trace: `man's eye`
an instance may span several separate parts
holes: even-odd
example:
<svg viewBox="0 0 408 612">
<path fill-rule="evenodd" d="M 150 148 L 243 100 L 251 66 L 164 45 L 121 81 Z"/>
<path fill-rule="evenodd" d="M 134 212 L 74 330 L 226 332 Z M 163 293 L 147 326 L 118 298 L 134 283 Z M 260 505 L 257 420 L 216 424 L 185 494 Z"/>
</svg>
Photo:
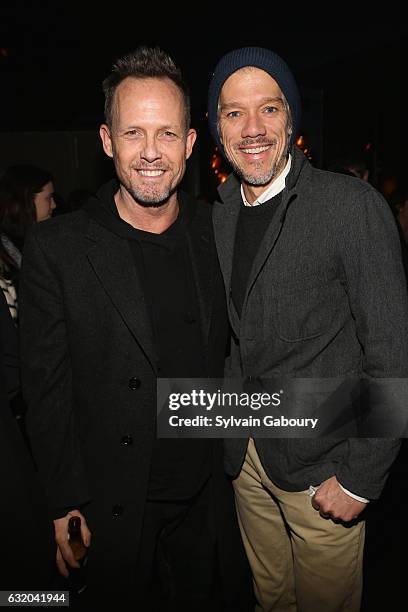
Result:
<svg viewBox="0 0 408 612">
<path fill-rule="evenodd" d="M 227 117 L 232 118 L 240 117 L 239 116 L 239 111 L 232 111 L 227 114 Z"/>
<path fill-rule="evenodd" d="M 272 114 L 278 111 L 277 107 L 273 106 L 268 106 L 263 110 L 268 114 Z"/>
<path fill-rule="evenodd" d="M 167 137 L 176 137 L 176 134 L 170 131 L 165 131 L 164 134 Z"/>
<path fill-rule="evenodd" d="M 133 136 L 137 134 L 137 131 L 135 130 L 128 130 L 126 133 L 126 135 Z"/>
</svg>

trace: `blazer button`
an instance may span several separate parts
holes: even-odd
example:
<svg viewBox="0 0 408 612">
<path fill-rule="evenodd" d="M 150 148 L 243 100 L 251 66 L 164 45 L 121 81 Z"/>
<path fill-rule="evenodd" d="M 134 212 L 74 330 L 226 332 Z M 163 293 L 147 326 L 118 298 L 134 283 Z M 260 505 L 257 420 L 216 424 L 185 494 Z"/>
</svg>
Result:
<svg viewBox="0 0 408 612">
<path fill-rule="evenodd" d="M 141 385 L 141 380 L 135 377 L 133 377 L 129 379 L 129 383 L 128 384 L 130 389 L 133 390 L 138 390 Z"/>
<path fill-rule="evenodd" d="M 112 513 L 115 518 L 116 518 L 120 517 L 123 513 L 124 509 L 122 505 L 114 505 L 112 509 Z"/>
<path fill-rule="evenodd" d="M 124 435 L 121 440 L 122 445 L 127 446 L 132 444 L 133 443 L 133 439 L 131 435 L 127 434 L 129 435 Z"/>
</svg>

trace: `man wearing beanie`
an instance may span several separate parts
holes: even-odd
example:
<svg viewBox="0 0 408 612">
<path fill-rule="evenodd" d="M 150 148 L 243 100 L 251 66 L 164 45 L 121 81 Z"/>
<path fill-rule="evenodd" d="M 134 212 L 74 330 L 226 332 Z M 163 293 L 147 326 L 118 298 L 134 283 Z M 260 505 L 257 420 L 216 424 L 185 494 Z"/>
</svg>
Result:
<svg viewBox="0 0 408 612">
<path fill-rule="evenodd" d="M 353 177 L 317 170 L 294 145 L 301 109 L 299 91 L 290 69 L 280 57 L 266 49 L 251 47 L 229 52 L 216 66 L 209 89 L 208 114 L 210 129 L 218 146 L 232 166 L 233 173 L 219 189 L 220 199 L 214 206 L 215 237 L 226 289 L 232 333 L 228 377 L 269 378 L 277 377 L 316 378 L 402 378 L 408 376 L 408 304 L 397 233 L 389 208 L 379 193 L 368 184 Z M 226 439 L 226 470 L 233 479 L 241 533 L 252 570 L 259 611 L 338 612 L 358 612 L 361 600 L 364 521 L 360 516 L 369 501 L 379 497 L 400 444 L 396 439 L 327 438 L 311 439 Z"/>
</svg>

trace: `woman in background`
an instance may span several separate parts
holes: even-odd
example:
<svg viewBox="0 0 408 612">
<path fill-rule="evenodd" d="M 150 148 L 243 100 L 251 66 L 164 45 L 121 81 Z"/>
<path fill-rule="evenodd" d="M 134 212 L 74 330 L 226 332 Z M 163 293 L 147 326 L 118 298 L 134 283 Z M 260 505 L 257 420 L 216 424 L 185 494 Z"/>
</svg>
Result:
<svg viewBox="0 0 408 612">
<path fill-rule="evenodd" d="M 50 218 L 55 207 L 54 196 L 54 188 L 52 176 L 47 170 L 31 165 L 15 165 L 7 169 L 0 178 L 0 284 L 5 296 L 14 320 L 17 318 L 17 308 L 18 278 L 21 265 L 21 254 L 27 229 L 36 222 L 40 222 Z"/>
<path fill-rule="evenodd" d="M 18 318 L 18 284 L 22 255 L 21 255 L 27 230 L 34 224 L 50 218 L 55 207 L 54 196 L 54 188 L 52 176 L 47 170 L 31 165 L 16 165 L 8 168 L 0 178 L 0 287 L 6 300 L 13 322 L 17 326 Z M 26 407 L 18 387 L 15 392 L 9 395 L 9 401 L 12 412 L 20 427 L 23 435 L 28 445 L 25 433 L 24 418 Z"/>
</svg>

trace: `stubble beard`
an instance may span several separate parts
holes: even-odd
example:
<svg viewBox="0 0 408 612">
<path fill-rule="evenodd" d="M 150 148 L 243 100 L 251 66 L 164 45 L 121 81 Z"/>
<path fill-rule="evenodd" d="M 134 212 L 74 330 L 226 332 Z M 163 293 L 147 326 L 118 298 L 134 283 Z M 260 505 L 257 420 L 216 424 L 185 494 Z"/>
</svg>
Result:
<svg viewBox="0 0 408 612">
<path fill-rule="evenodd" d="M 245 169 L 238 166 L 235 160 L 230 157 L 226 151 L 227 158 L 235 173 L 239 176 L 241 180 L 250 185 L 255 186 L 261 186 L 269 184 L 282 170 L 285 167 L 290 147 L 289 140 L 287 140 L 283 153 L 278 160 L 273 163 L 269 170 L 263 172 L 263 174 L 255 174 L 259 170 L 263 170 L 263 166 L 261 162 L 256 162 L 252 164 L 253 171 L 245 171 Z M 278 141 L 266 141 L 263 139 L 258 139 L 254 141 L 251 141 L 251 144 L 258 144 L 261 146 L 266 144 L 270 144 L 275 147 Z M 249 144 L 248 140 L 239 144 L 240 147 Z"/>
<path fill-rule="evenodd" d="M 143 178 L 141 183 L 135 180 L 135 177 L 128 176 L 124 177 L 126 182 L 125 187 L 134 200 L 140 205 L 146 208 L 159 208 L 166 203 L 171 196 L 177 189 L 177 185 L 172 188 L 171 181 L 172 173 L 168 177 L 168 182 L 164 184 L 149 184 L 148 181 L 143 182 Z M 133 168 L 134 171 L 143 170 L 164 170 L 165 172 L 169 170 L 169 168 L 164 166 L 158 167 L 151 166 L 151 167 L 138 166 L 137 168 Z"/>
<path fill-rule="evenodd" d="M 276 175 L 278 170 L 277 164 L 273 164 L 267 173 L 261 174 L 251 174 L 238 167 L 236 164 L 231 161 L 234 170 L 240 178 L 241 180 L 250 185 L 255 186 L 260 186 L 268 184 Z M 262 164 L 254 164 L 253 171 L 255 172 L 262 169 Z"/>
<path fill-rule="evenodd" d="M 136 202 L 146 208 L 158 208 L 167 202 L 170 197 L 176 190 L 176 188 L 172 189 L 168 186 L 160 188 L 152 186 L 141 189 L 132 185 L 126 186 L 126 188 Z"/>
</svg>

